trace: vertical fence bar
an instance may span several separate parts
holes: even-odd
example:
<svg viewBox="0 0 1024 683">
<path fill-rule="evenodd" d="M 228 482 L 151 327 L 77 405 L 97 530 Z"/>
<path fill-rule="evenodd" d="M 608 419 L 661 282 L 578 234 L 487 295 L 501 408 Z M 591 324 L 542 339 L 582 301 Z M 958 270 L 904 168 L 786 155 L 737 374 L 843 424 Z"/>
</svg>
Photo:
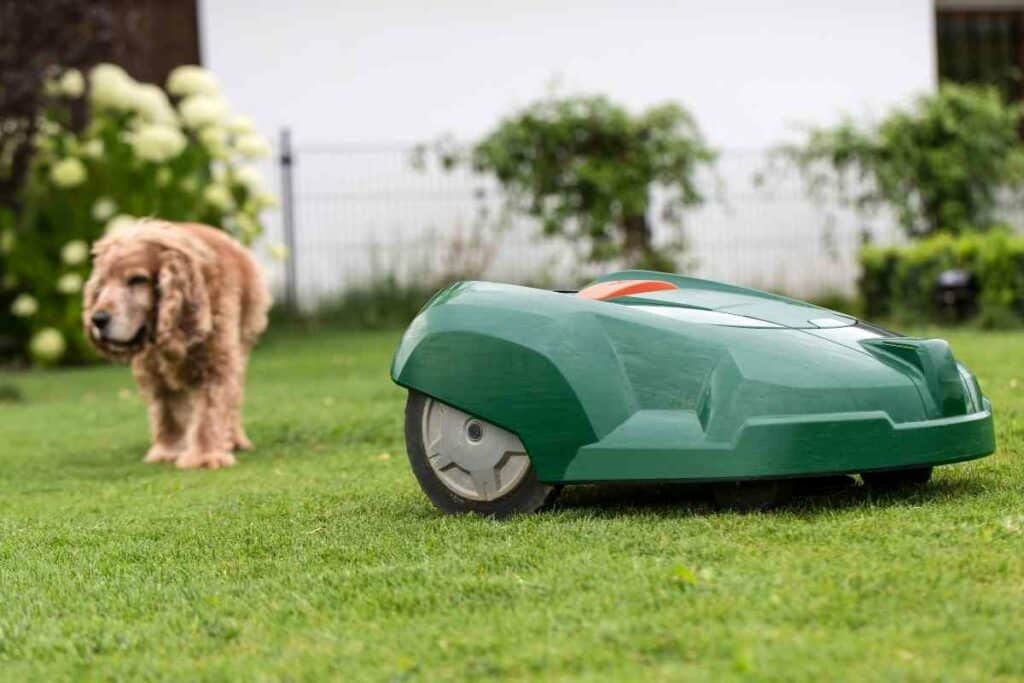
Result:
<svg viewBox="0 0 1024 683">
<path fill-rule="evenodd" d="M 292 309 L 297 308 L 297 285 L 295 221 L 294 182 L 293 170 L 294 158 L 292 146 L 290 129 L 284 128 L 280 130 L 279 143 L 279 156 L 282 203 L 282 221 L 283 237 L 286 249 L 285 272 L 285 297 L 286 305 Z"/>
</svg>

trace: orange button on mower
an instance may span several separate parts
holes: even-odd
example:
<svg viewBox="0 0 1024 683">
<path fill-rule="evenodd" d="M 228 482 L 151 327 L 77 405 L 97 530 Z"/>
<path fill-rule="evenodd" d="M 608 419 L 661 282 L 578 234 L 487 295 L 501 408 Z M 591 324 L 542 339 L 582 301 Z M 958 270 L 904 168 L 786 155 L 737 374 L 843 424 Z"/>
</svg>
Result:
<svg viewBox="0 0 1024 683">
<path fill-rule="evenodd" d="M 657 280 L 616 280 L 603 282 L 588 286 L 578 292 L 578 296 L 596 300 L 604 300 L 656 291 L 677 289 L 677 286 L 669 282 Z"/>
</svg>

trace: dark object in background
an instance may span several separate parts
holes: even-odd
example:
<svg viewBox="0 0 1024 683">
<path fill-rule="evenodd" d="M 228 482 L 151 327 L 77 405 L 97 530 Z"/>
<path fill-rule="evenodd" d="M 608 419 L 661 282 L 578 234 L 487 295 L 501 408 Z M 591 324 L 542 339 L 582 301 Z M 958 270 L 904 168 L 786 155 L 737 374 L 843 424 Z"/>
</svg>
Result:
<svg viewBox="0 0 1024 683">
<path fill-rule="evenodd" d="M 978 296 L 980 289 L 977 277 L 972 272 L 961 269 L 950 269 L 940 273 L 936 281 L 934 292 L 934 298 L 940 317 L 945 320 L 959 322 L 966 320 L 974 316 L 978 310 Z"/>
</svg>

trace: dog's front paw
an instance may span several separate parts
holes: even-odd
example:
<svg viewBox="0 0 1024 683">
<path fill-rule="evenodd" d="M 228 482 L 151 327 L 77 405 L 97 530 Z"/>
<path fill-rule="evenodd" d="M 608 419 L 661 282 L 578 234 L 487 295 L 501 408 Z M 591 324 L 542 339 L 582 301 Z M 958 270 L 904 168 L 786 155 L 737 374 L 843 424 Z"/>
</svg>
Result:
<svg viewBox="0 0 1024 683">
<path fill-rule="evenodd" d="M 245 433 L 240 431 L 233 435 L 233 450 L 242 451 L 249 451 L 253 449 L 253 444 L 246 435 Z"/>
<path fill-rule="evenodd" d="M 148 451 L 144 457 L 142 462 L 149 463 L 174 462 L 179 456 L 178 452 L 166 446 L 158 444 L 154 444 Z"/>
<path fill-rule="evenodd" d="M 198 469 L 202 468 L 215 469 L 234 465 L 236 461 L 234 457 L 230 452 L 224 451 L 199 452 L 191 451 L 182 454 L 175 460 L 175 466 L 180 469 Z"/>
</svg>

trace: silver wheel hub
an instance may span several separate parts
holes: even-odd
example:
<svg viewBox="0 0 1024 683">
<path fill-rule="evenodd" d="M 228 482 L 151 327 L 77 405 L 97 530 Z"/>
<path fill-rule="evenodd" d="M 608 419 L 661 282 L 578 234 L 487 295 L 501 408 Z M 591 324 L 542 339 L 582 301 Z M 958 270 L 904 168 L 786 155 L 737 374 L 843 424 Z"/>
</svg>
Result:
<svg viewBox="0 0 1024 683">
<path fill-rule="evenodd" d="M 444 485 L 459 496 L 470 500 L 489 501 L 502 497 L 517 486 L 529 470 L 530 462 L 525 449 L 515 434 L 450 406 L 427 398 L 422 421 L 422 434 L 427 456 L 432 468 Z"/>
</svg>

